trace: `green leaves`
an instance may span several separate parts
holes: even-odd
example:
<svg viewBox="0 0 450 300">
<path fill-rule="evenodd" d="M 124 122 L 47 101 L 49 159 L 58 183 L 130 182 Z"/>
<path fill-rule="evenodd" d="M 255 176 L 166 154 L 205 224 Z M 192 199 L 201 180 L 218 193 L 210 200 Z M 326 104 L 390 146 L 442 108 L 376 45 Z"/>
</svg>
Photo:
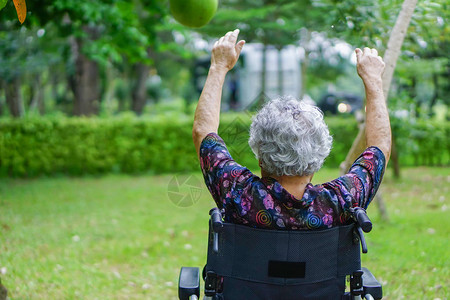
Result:
<svg viewBox="0 0 450 300">
<path fill-rule="evenodd" d="M 0 0 L 0 10 L 4 8 L 5 7 L 8 0 Z"/>
</svg>

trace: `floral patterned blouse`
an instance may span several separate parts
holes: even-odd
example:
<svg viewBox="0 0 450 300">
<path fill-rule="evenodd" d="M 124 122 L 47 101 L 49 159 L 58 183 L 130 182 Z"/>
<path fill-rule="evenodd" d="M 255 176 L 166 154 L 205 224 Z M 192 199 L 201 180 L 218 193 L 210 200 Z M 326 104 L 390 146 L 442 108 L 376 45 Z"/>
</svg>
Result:
<svg viewBox="0 0 450 300">
<path fill-rule="evenodd" d="M 224 141 L 216 133 L 210 133 L 203 140 L 200 149 L 200 163 L 205 182 L 218 207 L 225 210 L 225 221 L 240 224 L 261 228 L 283 230 L 298 230 L 323 229 L 347 223 L 350 217 L 349 208 L 357 206 L 367 208 L 379 187 L 383 176 L 385 165 L 385 156 L 378 147 L 370 147 L 365 150 L 354 163 L 348 173 L 332 181 L 317 185 L 307 184 L 302 199 L 297 199 L 282 187 L 275 179 L 268 177 L 259 178 L 246 168 L 235 162 L 228 151 Z"/>
</svg>

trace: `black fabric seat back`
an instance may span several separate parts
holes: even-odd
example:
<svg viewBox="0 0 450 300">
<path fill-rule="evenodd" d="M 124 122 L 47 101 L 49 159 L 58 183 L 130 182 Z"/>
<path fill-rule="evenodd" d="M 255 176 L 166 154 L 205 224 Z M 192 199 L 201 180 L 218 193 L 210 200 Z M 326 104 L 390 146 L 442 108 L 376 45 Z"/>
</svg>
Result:
<svg viewBox="0 0 450 300">
<path fill-rule="evenodd" d="M 279 231 L 258 229 L 240 225 L 224 223 L 218 235 L 218 253 L 213 250 L 213 232 L 210 226 L 206 272 L 211 271 L 223 278 L 223 295 L 225 300 L 252 299 L 340 299 L 340 295 L 344 294 L 345 284 L 345 276 L 361 268 L 360 251 L 359 243 L 354 239 L 354 225 L 350 225 L 317 231 Z"/>
</svg>

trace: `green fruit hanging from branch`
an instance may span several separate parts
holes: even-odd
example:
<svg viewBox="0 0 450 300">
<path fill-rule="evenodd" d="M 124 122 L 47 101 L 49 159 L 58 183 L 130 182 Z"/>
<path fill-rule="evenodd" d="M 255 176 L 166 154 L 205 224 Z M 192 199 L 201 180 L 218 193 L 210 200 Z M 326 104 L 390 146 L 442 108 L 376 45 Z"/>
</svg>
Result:
<svg viewBox="0 0 450 300">
<path fill-rule="evenodd" d="M 170 0 L 170 10 L 173 16 L 177 21 L 183 25 L 190 27 L 197 28 L 201 27 L 207 24 L 212 19 L 215 14 L 217 10 L 218 4 L 218 0 Z"/>
</svg>

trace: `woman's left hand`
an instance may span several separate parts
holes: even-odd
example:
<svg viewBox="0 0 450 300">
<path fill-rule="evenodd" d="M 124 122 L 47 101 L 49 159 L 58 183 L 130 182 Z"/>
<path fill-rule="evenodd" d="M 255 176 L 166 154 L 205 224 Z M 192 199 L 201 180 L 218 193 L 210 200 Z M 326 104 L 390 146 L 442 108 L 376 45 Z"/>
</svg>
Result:
<svg viewBox="0 0 450 300">
<path fill-rule="evenodd" d="M 225 36 L 221 37 L 218 41 L 216 41 L 212 50 L 211 64 L 211 68 L 223 68 L 227 71 L 232 69 L 236 63 L 238 59 L 245 42 L 246 41 L 242 40 L 236 43 L 239 33 L 239 29 L 228 32 Z"/>
</svg>

